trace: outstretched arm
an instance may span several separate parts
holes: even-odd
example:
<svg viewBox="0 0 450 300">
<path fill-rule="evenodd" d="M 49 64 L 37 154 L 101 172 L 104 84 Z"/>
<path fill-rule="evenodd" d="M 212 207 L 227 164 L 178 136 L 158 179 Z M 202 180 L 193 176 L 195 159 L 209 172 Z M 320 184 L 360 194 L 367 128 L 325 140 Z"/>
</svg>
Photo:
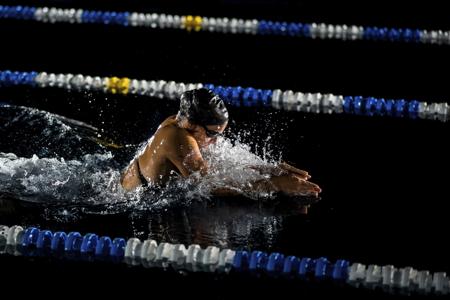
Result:
<svg viewBox="0 0 450 300">
<path fill-rule="evenodd" d="M 278 167 L 274 167 L 268 179 L 264 179 L 249 183 L 249 188 L 254 191 L 260 191 L 269 193 L 274 192 L 281 192 L 289 196 L 318 196 L 321 190 L 317 185 L 306 180 L 310 177 L 306 172 L 293 167 L 284 163 Z M 208 171 L 208 167 L 201 154 L 197 143 L 194 138 L 188 135 L 184 135 L 179 133 L 173 136 L 174 140 L 170 144 L 175 146 L 168 150 L 168 157 L 171 161 L 180 171 L 183 176 L 186 177 L 195 172 L 199 172 L 202 176 L 206 175 Z M 234 196 L 240 194 L 239 189 L 231 187 L 227 188 L 222 187 L 212 191 L 215 196 Z"/>
<path fill-rule="evenodd" d="M 253 182 L 249 183 L 248 189 L 250 189 L 253 191 L 259 191 L 267 193 L 282 193 L 288 196 L 308 196 L 317 197 L 321 190 L 319 186 L 313 183 L 300 178 L 297 176 L 290 174 L 285 175 L 273 176 L 267 179 L 263 179 Z M 218 196 L 235 196 L 241 194 L 239 189 L 227 188 L 219 188 L 213 191 L 213 195 Z"/>
<path fill-rule="evenodd" d="M 265 174 L 275 176 L 285 175 L 290 174 L 299 177 L 300 179 L 307 180 L 311 178 L 311 177 L 307 171 L 301 170 L 285 162 L 282 162 L 277 165 L 262 165 L 250 166 L 248 167 L 259 172 L 262 174 Z"/>
</svg>

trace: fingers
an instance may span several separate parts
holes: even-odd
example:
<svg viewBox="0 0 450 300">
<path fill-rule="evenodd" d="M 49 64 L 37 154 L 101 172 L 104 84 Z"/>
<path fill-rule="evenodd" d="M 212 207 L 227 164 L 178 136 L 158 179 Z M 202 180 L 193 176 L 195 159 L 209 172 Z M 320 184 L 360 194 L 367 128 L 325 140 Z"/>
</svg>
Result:
<svg viewBox="0 0 450 300">
<path fill-rule="evenodd" d="M 297 168 L 290 165 L 284 162 L 282 162 L 276 166 L 257 166 L 259 165 L 251 166 L 245 166 L 245 168 L 254 170 L 262 174 L 270 174 L 276 176 L 280 176 L 286 173 L 287 171 L 287 173 L 296 177 L 300 179 L 307 180 L 309 180 L 311 177 L 308 172 Z"/>
<path fill-rule="evenodd" d="M 302 185 L 305 189 L 305 190 L 316 194 L 316 195 L 322 191 L 320 187 L 318 185 L 308 181 L 302 180 Z"/>
<path fill-rule="evenodd" d="M 305 181 L 310 179 L 312 177 L 308 175 L 304 176 L 300 175 L 295 173 L 296 174 L 290 173 L 291 175 L 302 180 L 306 180 Z"/>
<path fill-rule="evenodd" d="M 312 187 L 314 190 L 315 191 L 319 193 L 322 191 L 320 187 L 316 184 L 313 184 L 312 182 Z"/>
<path fill-rule="evenodd" d="M 279 164 L 279 167 L 284 170 L 301 176 L 301 177 L 306 179 L 310 179 L 311 177 L 308 172 L 297 168 L 290 165 L 284 162 L 283 162 Z"/>
</svg>

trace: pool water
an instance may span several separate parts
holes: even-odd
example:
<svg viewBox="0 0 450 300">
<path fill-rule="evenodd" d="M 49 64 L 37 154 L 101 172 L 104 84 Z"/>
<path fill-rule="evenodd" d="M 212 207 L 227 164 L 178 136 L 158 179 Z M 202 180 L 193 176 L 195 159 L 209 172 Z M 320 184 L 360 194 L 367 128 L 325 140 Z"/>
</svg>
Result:
<svg viewBox="0 0 450 300">
<path fill-rule="evenodd" d="M 447 124 L 413 120 L 377 119 L 370 120 L 360 117 L 295 115 L 287 112 L 263 111 L 251 115 L 243 109 L 231 109 L 232 120 L 225 140 L 219 143 L 218 156 L 228 154 L 224 159 L 235 159 L 224 171 L 233 169 L 237 162 L 266 162 L 283 158 L 311 172 L 313 178 L 323 189 L 320 202 L 311 206 L 307 215 L 302 214 L 296 202 L 289 199 L 254 199 L 247 197 L 232 199 L 213 199 L 203 190 L 189 185 L 177 186 L 161 195 L 148 191 L 126 194 L 116 185 L 121 171 L 165 117 L 177 110 L 176 103 L 158 99 L 133 99 L 133 106 L 152 113 L 146 118 L 136 119 L 132 106 L 127 104 L 128 112 L 116 110 L 127 98 L 119 96 L 107 96 L 66 93 L 58 90 L 44 91 L 20 91 L 34 98 L 26 100 L 15 90 L 8 99 L 16 105 L 3 105 L 0 109 L 3 126 L 0 132 L 3 141 L 1 150 L 2 218 L 12 224 L 26 224 L 67 230 L 92 231 L 113 236 L 134 236 L 176 243 L 208 245 L 236 248 L 246 248 L 314 256 L 343 257 L 355 260 L 442 268 L 442 260 L 416 257 L 413 262 L 403 255 L 410 246 L 420 251 L 429 247 L 427 243 L 416 243 L 417 235 L 436 246 L 436 253 L 445 253 L 446 248 L 432 229 L 445 224 L 443 188 L 445 179 L 440 174 L 446 160 L 430 163 L 430 157 L 444 157 L 448 147 L 443 139 Z M 89 118 L 101 106 L 103 119 Z M 15 104 L 37 103 L 40 109 Z M 64 95 L 74 107 L 60 103 Z M 83 115 L 77 113 L 77 107 L 88 112 Z M 52 106 L 55 113 L 46 112 Z M 83 120 L 68 119 L 79 116 Z M 366 233 L 361 236 L 359 227 Z"/>
<path fill-rule="evenodd" d="M 436 271 L 450 271 L 449 247 L 445 238 L 448 225 L 448 177 L 446 173 L 450 168 L 448 137 L 449 124 L 430 120 L 412 120 L 400 118 L 310 114 L 262 109 L 230 107 L 230 124 L 222 141 L 208 155 L 221 168 L 207 183 L 217 182 L 226 171 L 239 183 L 259 175 L 238 169 L 240 164 L 267 164 L 285 160 L 309 172 L 323 191 L 319 202 L 312 205 L 306 215 L 301 209 L 301 199 L 274 198 L 267 195 L 255 194 L 229 199 L 215 199 L 208 195 L 209 184 L 197 186 L 186 180 L 158 194 L 150 189 L 126 194 L 117 185 L 120 173 L 165 118 L 177 112 L 177 101 L 137 96 L 125 96 L 63 91 L 55 88 L 43 89 L 0 87 L 0 224 L 18 224 L 66 231 L 95 232 L 100 235 L 147 238 L 174 243 L 209 245 L 272 252 L 277 251 L 290 255 L 344 259 L 369 264 L 405 266 Z M 4 41 L 17 40 L 1 50 L 0 69 L 25 70 L 182 81 L 287 89 L 298 91 L 428 100 L 448 99 L 447 78 L 438 74 L 435 68 L 448 69 L 450 64 L 446 47 L 365 42 L 345 43 L 340 41 L 289 39 L 278 37 L 233 36 L 198 33 L 148 31 L 143 28 L 107 28 L 95 25 L 31 24 L 2 20 Z M 41 268 L 49 268 L 57 274 L 66 268 L 76 273 L 92 272 L 87 278 L 115 273 L 144 282 L 142 278 L 196 285 L 200 282 L 225 289 L 237 282 L 232 279 L 217 282 L 202 275 L 185 280 L 155 271 L 130 269 L 98 263 L 91 267 L 84 263 L 65 262 L 62 267 L 49 261 L 35 259 L 32 266 L 27 259 L 0 257 L 10 271 L 21 265 L 37 278 Z M 28 43 L 36 35 L 40 37 L 40 47 L 35 47 L 31 56 Z M 272 281 L 266 278 L 259 283 L 248 283 L 254 287 L 269 286 Z M 314 295 L 321 295 L 322 285 L 306 290 Z M 328 9 L 329 17 L 339 23 L 347 23 Z M 438 18 L 423 24 L 443 28 Z M 387 24 L 405 25 L 386 17 Z M 291 13 L 276 11 L 287 18 L 294 18 Z M 302 289 L 307 284 L 295 283 Z M 253 10 L 240 13 L 251 15 Z"/>
</svg>

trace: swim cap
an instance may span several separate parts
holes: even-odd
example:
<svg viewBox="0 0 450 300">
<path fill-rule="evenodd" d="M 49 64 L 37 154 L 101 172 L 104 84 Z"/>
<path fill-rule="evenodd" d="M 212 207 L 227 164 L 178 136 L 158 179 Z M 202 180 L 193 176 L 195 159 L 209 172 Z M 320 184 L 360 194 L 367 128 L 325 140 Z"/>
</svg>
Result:
<svg viewBox="0 0 450 300">
<path fill-rule="evenodd" d="M 202 87 L 201 89 L 192 90 L 184 92 L 181 96 L 180 103 L 179 115 L 187 118 L 191 122 L 200 125 L 221 125 L 228 121 L 228 112 L 222 99 L 211 91 Z"/>
</svg>

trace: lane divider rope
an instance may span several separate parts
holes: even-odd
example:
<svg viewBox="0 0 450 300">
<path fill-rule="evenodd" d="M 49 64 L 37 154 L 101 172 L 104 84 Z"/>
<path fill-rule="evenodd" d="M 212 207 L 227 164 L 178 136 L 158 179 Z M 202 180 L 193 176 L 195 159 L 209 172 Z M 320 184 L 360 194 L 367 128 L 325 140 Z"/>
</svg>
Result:
<svg viewBox="0 0 450 300">
<path fill-rule="evenodd" d="M 10 227 L 0 224 L 0 254 L 5 253 L 15 255 L 38 256 L 60 256 L 75 259 L 92 260 L 99 259 L 125 263 L 133 266 L 140 265 L 147 267 L 158 267 L 180 269 L 196 272 L 238 272 L 263 273 L 273 276 L 284 276 L 292 278 L 333 281 L 337 283 L 346 283 L 354 287 L 375 288 L 381 288 L 387 292 L 409 294 L 414 293 L 443 295 L 450 293 L 450 280 L 444 271 L 432 273 L 426 270 L 417 270 L 411 267 L 397 268 L 391 265 L 380 266 L 376 265 L 366 265 L 341 259 L 332 262 L 324 257 L 316 258 L 289 256 L 279 253 L 267 253 L 260 251 L 250 251 L 226 249 L 220 249 L 214 246 L 203 248 L 195 244 L 186 247 L 182 244 L 160 243 L 150 239 L 143 241 L 134 237 L 127 239 L 118 237 L 113 239 L 107 236 L 102 236 L 92 233 L 83 235 L 78 232 L 54 232 L 33 227 L 24 228 L 16 225 Z"/>
<path fill-rule="evenodd" d="M 0 86 L 13 86 L 56 87 L 69 90 L 101 92 L 126 95 L 137 95 L 173 99 L 178 99 L 183 92 L 203 87 L 211 90 L 220 96 L 230 105 L 240 107 L 270 108 L 309 113 L 341 114 L 339 113 L 370 116 L 385 116 L 402 118 L 439 120 L 445 122 L 450 117 L 450 105 L 446 102 L 436 102 L 428 103 L 423 101 L 399 99 L 389 99 L 360 96 L 348 96 L 329 94 L 295 92 L 291 90 L 269 89 L 261 89 L 252 87 L 230 86 L 224 86 L 207 83 L 188 83 L 160 80 L 141 80 L 124 77 L 103 77 L 78 74 L 60 74 L 41 72 L 22 72 L 5 70 L 0 72 Z"/>
<path fill-rule="evenodd" d="M 57 23 L 62 22 L 76 24 L 80 23 L 128 26 L 137 27 L 148 27 L 154 29 L 179 29 L 191 32 L 206 31 L 233 34 L 276 35 L 317 39 L 334 39 L 351 41 L 356 40 L 383 41 L 445 45 L 450 45 L 450 31 L 444 30 L 428 30 L 405 28 L 393 28 L 369 26 L 364 27 L 355 25 L 315 23 L 283 22 L 266 20 L 231 18 L 209 17 L 190 15 L 179 15 L 148 13 L 130 12 L 98 11 L 71 8 L 67 9 L 52 7 L 6 6 L 0 6 L 0 19 L 31 20 L 48 23 Z"/>
</svg>

